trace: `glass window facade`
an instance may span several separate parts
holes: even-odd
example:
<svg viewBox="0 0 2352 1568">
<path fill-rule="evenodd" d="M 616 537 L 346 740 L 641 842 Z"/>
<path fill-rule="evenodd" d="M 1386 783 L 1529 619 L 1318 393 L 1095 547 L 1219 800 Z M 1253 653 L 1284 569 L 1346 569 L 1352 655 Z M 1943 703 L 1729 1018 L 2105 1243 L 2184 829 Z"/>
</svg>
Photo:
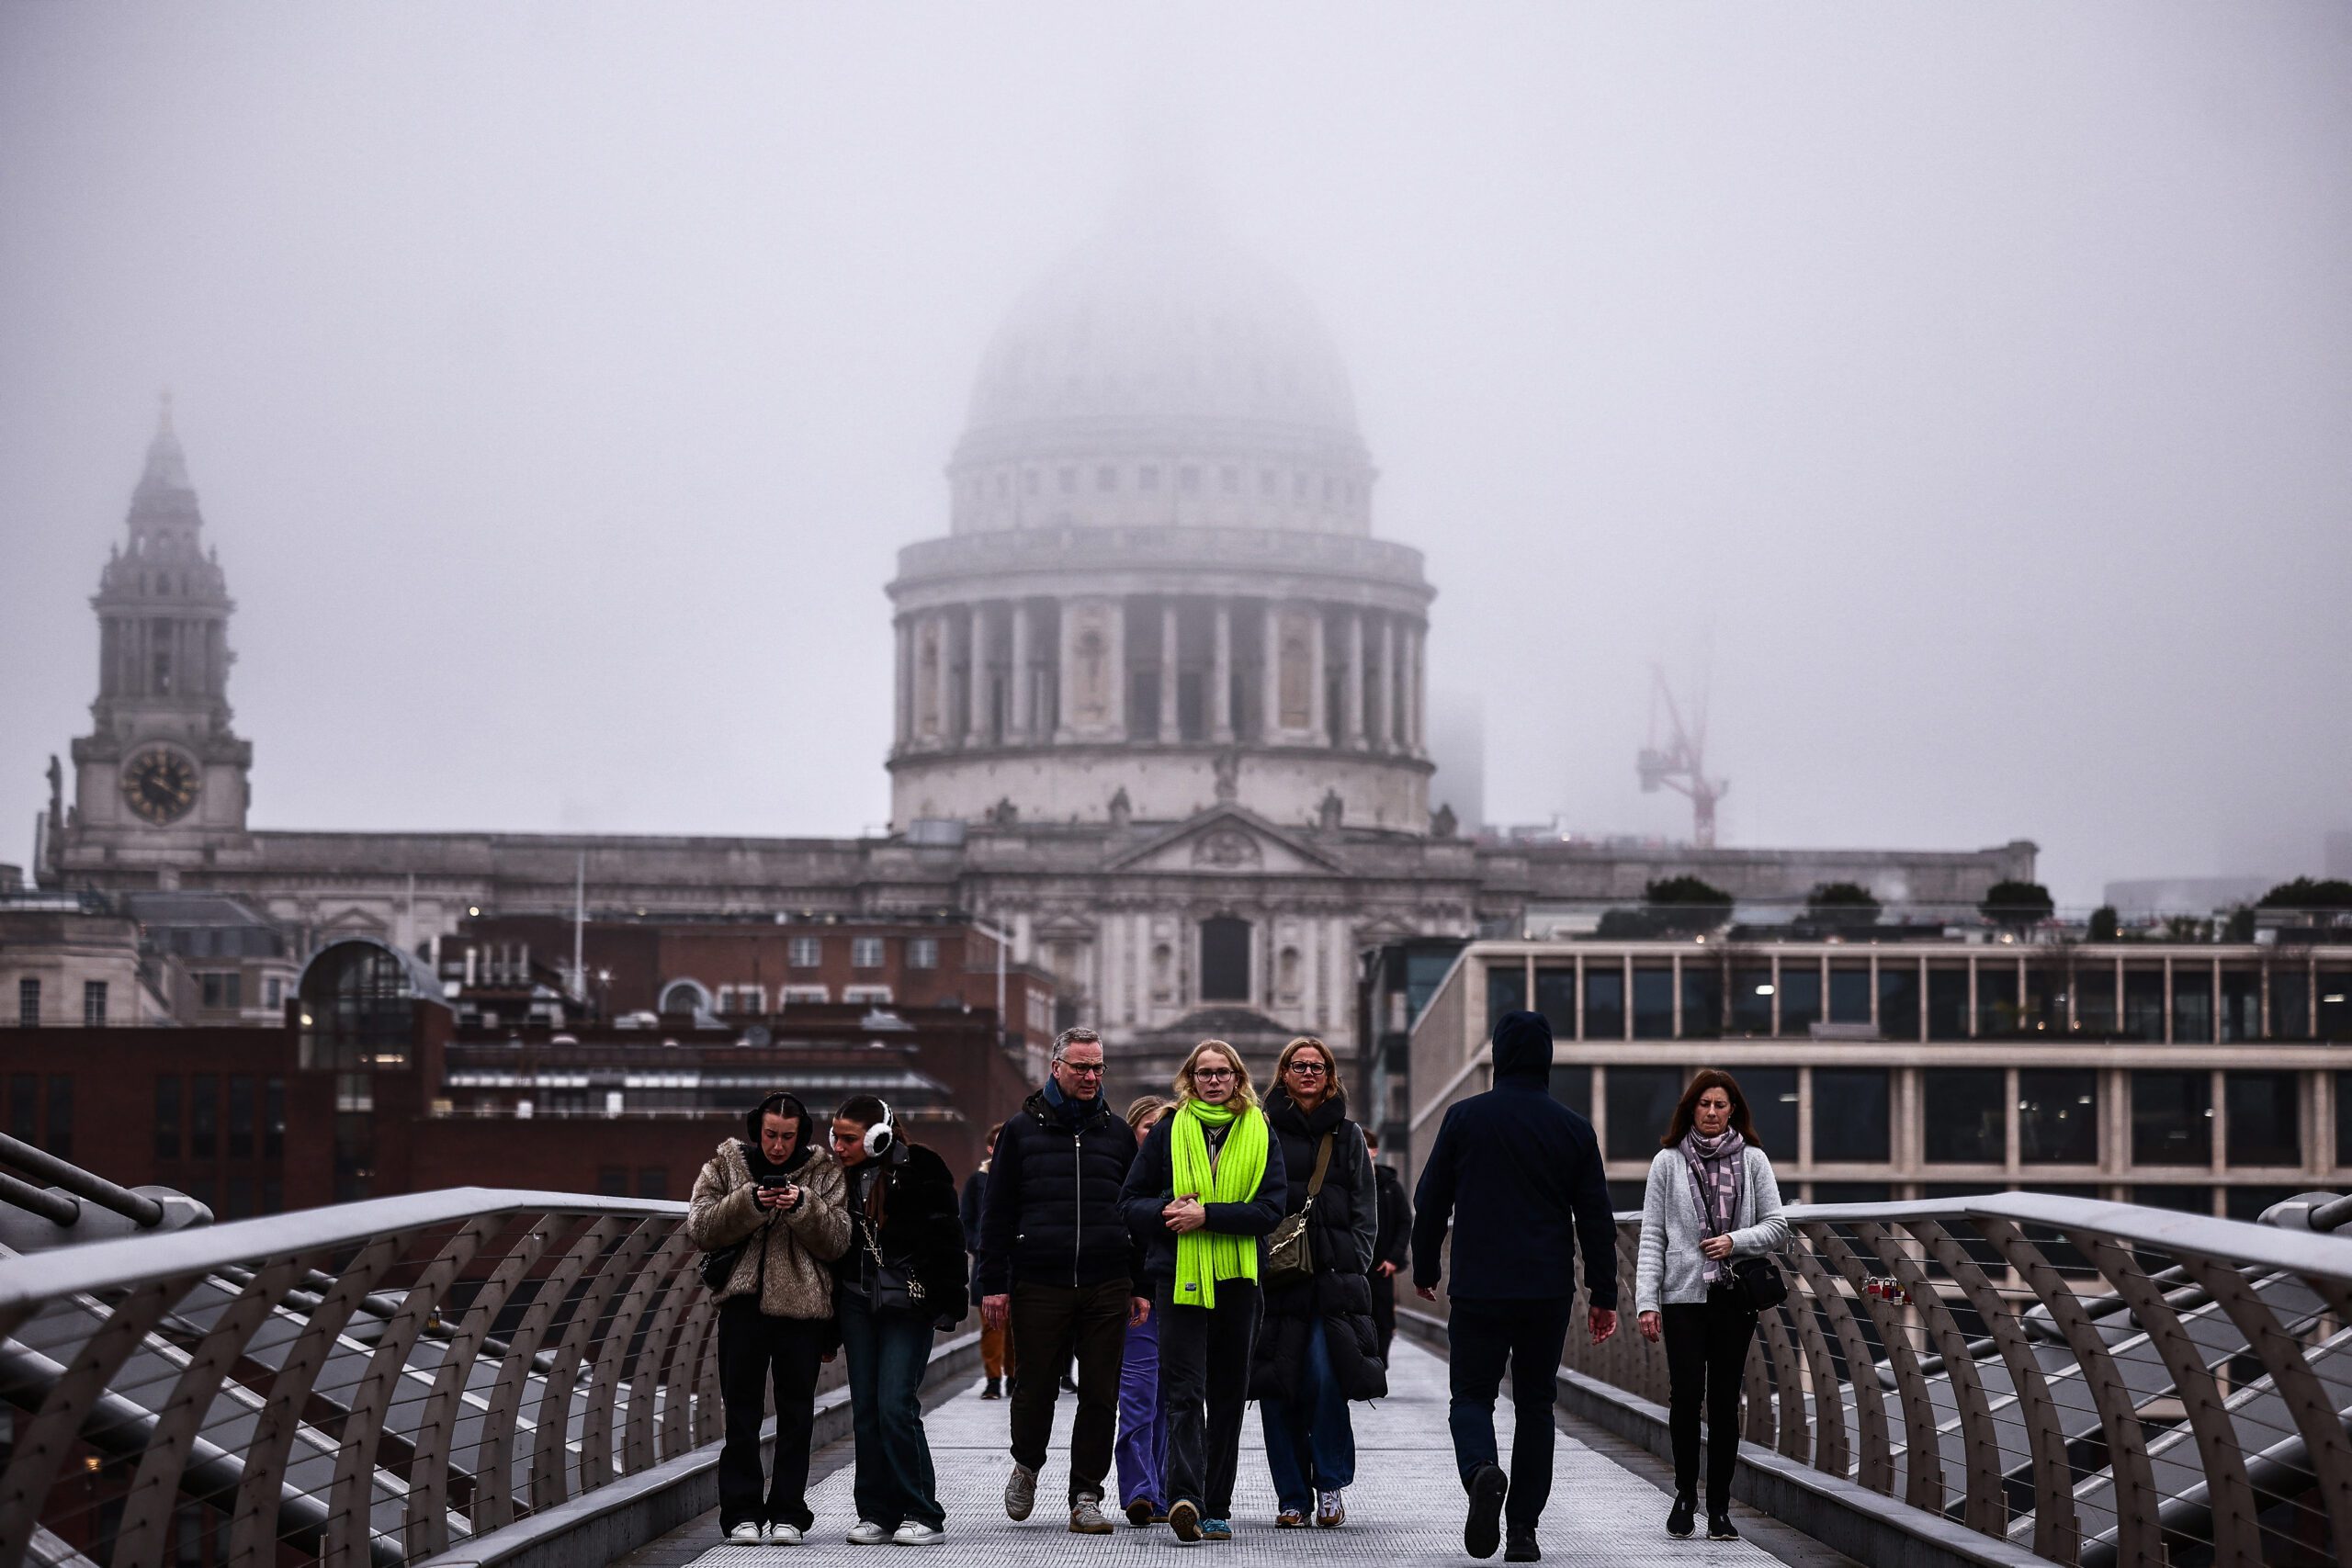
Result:
<svg viewBox="0 0 2352 1568">
<path fill-rule="evenodd" d="M 2224 1216 L 2248 1223 L 2257 1222 L 2265 1210 L 2277 1203 L 2298 1195 L 2301 1189 L 2287 1186 L 2258 1185 L 2226 1187 L 2222 1189 Z"/>
<path fill-rule="evenodd" d="M 1998 1164 L 2006 1162 L 2006 1074 L 2001 1068 L 1928 1068 L 1922 1075 L 1925 1160 L 1934 1164 Z"/>
<path fill-rule="evenodd" d="M 2226 1043 L 2250 1041 L 2261 1039 L 2259 973 L 2251 969 L 2225 968 L 2222 971 L 2219 1018 L 2219 1038 Z"/>
<path fill-rule="evenodd" d="M 2224 1076 L 2227 1124 L 2226 1157 L 2231 1168 L 2299 1166 L 2302 1163 L 2299 1085 L 2300 1075 L 2291 1071 L 2232 1071 Z"/>
<path fill-rule="evenodd" d="M 2132 1160 L 2135 1165 L 2174 1165 L 2210 1166 L 2211 1156 L 2212 1116 L 2211 1074 L 2206 1071 L 2135 1070 L 2132 1075 Z"/>
<path fill-rule="evenodd" d="M 2122 1024 L 2119 1032 L 2125 1038 L 2154 1042 L 2165 1040 L 2164 980 L 2161 969 L 2147 967 L 2130 967 L 2124 971 Z"/>
<path fill-rule="evenodd" d="M 155 1080 L 153 1151 L 157 1159 L 177 1159 L 180 1155 L 182 1134 L 182 1079 L 176 1075 L 159 1075 Z"/>
<path fill-rule="evenodd" d="M 2352 970 L 2323 970 L 2319 971 L 2315 1033 L 2317 1038 L 2328 1041 L 2352 1040 Z"/>
<path fill-rule="evenodd" d="M 207 1159 L 217 1157 L 219 1151 L 219 1079 L 215 1074 L 195 1074 L 189 1078 L 189 1149 L 193 1158 Z"/>
<path fill-rule="evenodd" d="M 2272 970 L 2269 977 L 2270 996 L 2270 1036 L 2276 1040 L 2302 1040 L 2311 1038 L 2311 994 L 2308 973 L 2299 965 L 2281 965 Z"/>
<path fill-rule="evenodd" d="M 1976 1032 L 1982 1037 L 1996 1038 L 2014 1037 L 2019 1031 L 2021 1016 L 2019 976 L 2016 965 L 2006 962 L 1979 964 L 1976 973 Z"/>
<path fill-rule="evenodd" d="M 2091 1068 L 2027 1068 L 2019 1070 L 2019 1159 L 2024 1164 L 2095 1164 L 2098 1157 L 2098 1108 L 2099 1073 Z"/>
<path fill-rule="evenodd" d="M 1588 965 L 1584 972 L 1585 995 L 1584 1038 L 1621 1040 L 1626 1037 L 1625 982 L 1622 967 L 1613 964 L 1604 968 Z"/>
<path fill-rule="evenodd" d="M 1679 1067 L 1612 1066 L 1607 1071 L 1608 1158 L 1626 1160 L 1646 1159 L 1656 1155 L 1685 1081 L 1685 1075 Z"/>
<path fill-rule="evenodd" d="M 1919 972 L 1915 963 L 1881 964 L 1878 973 L 1879 1025 L 1882 1035 L 1890 1040 L 1917 1040 L 1920 1036 L 1920 998 Z"/>
<path fill-rule="evenodd" d="M 1969 1038 L 1968 994 L 1968 975 L 1965 969 L 1938 965 L 1928 970 L 1927 992 L 1928 1038 L 1938 1042 Z"/>
<path fill-rule="evenodd" d="M 1584 1066 L 1555 1066 L 1550 1071 L 1549 1089 L 1554 1099 L 1590 1120 L 1592 1107 L 1592 1069 Z"/>
<path fill-rule="evenodd" d="M 1826 1204 L 1846 1203 L 1881 1203 L 1892 1201 L 1892 1184 L 1877 1182 L 1849 1182 L 1816 1181 L 1812 1184 L 1812 1202 Z"/>
<path fill-rule="evenodd" d="M 1686 961 L 1681 967 L 1682 1000 L 1682 1032 L 1686 1038 L 1713 1039 L 1723 1032 L 1724 974 L 1721 966 L 1710 961 Z"/>
<path fill-rule="evenodd" d="M 1822 1021 L 1822 974 L 1817 960 L 1793 960 L 1781 963 L 1779 972 L 1779 1032 L 1784 1036 L 1807 1036 L 1814 1024 Z"/>
<path fill-rule="evenodd" d="M 2134 1186 L 2131 1190 L 2132 1202 L 2141 1205 L 2209 1215 L 2213 1213 L 2213 1189 L 2207 1185 L 2154 1184 Z"/>
<path fill-rule="evenodd" d="M 1487 970 L 1487 1029 L 1488 1039 L 1503 1017 L 1513 1011 L 1527 1010 L 1526 976 L 1523 964 L 1513 961 L 1489 965 Z"/>
<path fill-rule="evenodd" d="M 2106 1037 L 2115 1033 L 2118 1023 L 2117 993 L 2113 964 L 2094 960 L 2080 966 L 2072 977 L 2075 1030 L 2085 1035 Z"/>
<path fill-rule="evenodd" d="M 1745 1066 L 1736 1075 L 1748 1105 L 1758 1145 L 1777 1162 L 1794 1163 L 1798 1150 L 1799 1073 L 1793 1066 Z"/>
<path fill-rule="evenodd" d="M 1661 1040 L 1673 1038 L 1674 991 L 1673 974 L 1669 967 L 1635 967 L 1633 976 L 1633 1032 L 1635 1039 Z"/>
<path fill-rule="evenodd" d="M 1829 973 L 1828 1021 L 1838 1024 L 1868 1024 L 1871 1021 L 1871 993 L 1870 972 L 1865 965 L 1832 964 Z"/>
<path fill-rule="evenodd" d="M 1883 1068 L 1815 1067 L 1813 1071 L 1813 1158 L 1815 1163 L 1863 1162 L 1881 1163 L 1890 1158 L 1890 1074 Z"/>
<path fill-rule="evenodd" d="M 1734 971 L 1730 1004 L 1733 1032 L 1747 1035 L 1770 1035 L 1773 1029 L 1773 972 L 1770 966 L 1740 966 Z"/>
<path fill-rule="evenodd" d="M 1540 968 L 1536 970 L 1534 1010 L 1544 1015 L 1557 1040 L 1570 1040 L 1577 1037 L 1576 1005 L 1576 971 L 1571 968 Z"/>
<path fill-rule="evenodd" d="M 2214 1042 L 2214 996 L 2213 976 L 2210 966 L 2202 964 L 2176 964 L 2173 975 L 2173 1040 L 2179 1043 L 2207 1043 Z"/>
</svg>

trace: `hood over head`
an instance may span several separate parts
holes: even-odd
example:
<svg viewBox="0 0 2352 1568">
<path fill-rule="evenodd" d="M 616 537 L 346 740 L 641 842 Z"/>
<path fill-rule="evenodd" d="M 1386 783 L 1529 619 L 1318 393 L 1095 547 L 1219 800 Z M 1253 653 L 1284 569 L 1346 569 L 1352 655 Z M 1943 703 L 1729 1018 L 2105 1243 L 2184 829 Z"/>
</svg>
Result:
<svg viewBox="0 0 2352 1568">
<path fill-rule="evenodd" d="M 797 1170 L 820 1146 L 813 1119 L 799 1098 L 786 1091 L 777 1091 L 767 1096 L 746 1113 L 744 1145 L 747 1162 L 756 1177 L 772 1169 L 786 1172 Z M 760 1149 L 760 1128 L 763 1118 L 772 1111 L 796 1121 L 797 1132 L 792 1155 L 779 1167 L 770 1168 Z"/>
<path fill-rule="evenodd" d="M 1547 1081 L 1554 1056 L 1554 1040 L 1550 1023 L 1541 1013 L 1516 1010 L 1505 1015 L 1496 1025 L 1493 1034 L 1493 1056 L 1497 1079 L 1514 1078 Z"/>
</svg>

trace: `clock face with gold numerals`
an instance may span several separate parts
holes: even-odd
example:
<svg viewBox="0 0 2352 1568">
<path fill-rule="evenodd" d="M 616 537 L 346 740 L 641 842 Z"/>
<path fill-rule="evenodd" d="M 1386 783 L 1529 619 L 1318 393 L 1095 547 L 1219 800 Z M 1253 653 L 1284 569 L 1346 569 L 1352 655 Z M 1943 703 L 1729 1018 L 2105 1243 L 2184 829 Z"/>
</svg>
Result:
<svg viewBox="0 0 2352 1568">
<path fill-rule="evenodd" d="M 126 803 L 136 815 L 152 824 L 165 825 L 181 818 L 194 807 L 200 788 L 200 776 L 196 767 L 181 753 L 157 746 L 140 752 L 124 769 L 120 784 Z"/>
</svg>

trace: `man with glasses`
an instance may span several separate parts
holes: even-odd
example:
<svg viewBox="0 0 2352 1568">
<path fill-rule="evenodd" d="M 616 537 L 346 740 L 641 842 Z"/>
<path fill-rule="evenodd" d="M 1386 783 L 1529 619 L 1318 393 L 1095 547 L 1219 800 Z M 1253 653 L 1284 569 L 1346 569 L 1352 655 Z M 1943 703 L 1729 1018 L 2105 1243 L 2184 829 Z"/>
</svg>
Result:
<svg viewBox="0 0 2352 1568">
<path fill-rule="evenodd" d="M 999 1132 L 982 1208 L 979 1282 L 984 1326 L 1010 1324 L 1015 1364 L 1011 1415 L 1012 1469 L 1005 1489 L 1006 1514 L 1016 1522 L 1030 1516 L 1050 1439 L 1060 1371 L 1077 1358 L 1078 1406 L 1071 1438 L 1068 1529 L 1075 1533 L 1105 1534 L 1113 1529 L 1101 1506 L 1113 1453 L 1119 1380 L 1127 1325 L 1146 1318 L 1150 1302 L 1136 1293 L 1136 1249 L 1120 1206 L 1120 1193 L 1136 1156 L 1136 1138 L 1104 1097 L 1105 1052 L 1096 1031 L 1073 1027 L 1056 1038 L 1049 1079 Z"/>
</svg>

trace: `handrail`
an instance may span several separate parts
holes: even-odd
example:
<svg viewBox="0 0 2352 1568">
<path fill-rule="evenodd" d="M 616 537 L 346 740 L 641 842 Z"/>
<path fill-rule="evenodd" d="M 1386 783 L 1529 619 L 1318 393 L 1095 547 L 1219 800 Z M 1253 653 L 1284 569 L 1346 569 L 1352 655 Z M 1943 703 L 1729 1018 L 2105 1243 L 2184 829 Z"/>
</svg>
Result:
<svg viewBox="0 0 2352 1568">
<path fill-rule="evenodd" d="M 153 1197 L 129 1190 L 13 1136 L 0 1134 L 0 1158 L 75 1196 L 129 1218 L 144 1229 L 160 1224 L 166 1212 L 164 1204 Z"/>
<path fill-rule="evenodd" d="M 396 1568 L 688 1453 L 719 1438 L 715 1304 L 697 1274 L 683 1202 L 465 1187 L 0 1258 L 0 1398 L 17 1413 L 0 1483 L 0 1563 L 22 1561 L 37 1530 L 117 1568 L 163 1564 L 186 1530 L 223 1531 L 239 1565 L 302 1559 L 339 1568 Z"/>
<path fill-rule="evenodd" d="M 1744 1435 L 1826 1474 L 2071 1566 L 2157 1568 L 2186 1554 L 2224 1568 L 2252 1568 L 2298 1553 L 2352 1558 L 2352 1236 L 2026 1191 L 1941 1200 L 1790 1206 L 1791 1247 L 1780 1258 L 1790 1298 L 1763 1316 L 1746 1374 Z M 1664 1404 L 1668 1383 L 1663 1349 L 1630 1332 L 1598 1348 L 1572 1335 L 1564 1362 L 1573 1371 L 1639 1398 Z M 1622 1305 L 1632 1305 L 1641 1214 L 1618 1213 Z"/>
</svg>

